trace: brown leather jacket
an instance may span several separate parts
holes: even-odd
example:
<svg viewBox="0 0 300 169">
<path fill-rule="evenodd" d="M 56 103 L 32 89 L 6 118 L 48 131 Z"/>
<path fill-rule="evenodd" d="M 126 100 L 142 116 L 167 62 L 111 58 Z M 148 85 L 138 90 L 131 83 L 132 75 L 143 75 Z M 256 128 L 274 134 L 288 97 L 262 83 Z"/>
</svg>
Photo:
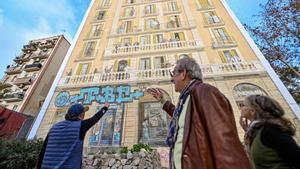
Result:
<svg viewBox="0 0 300 169">
<path fill-rule="evenodd" d="M 251 169 L 250 163 L 247 157 L 243 147 L 238 137 L 237 131 L 232 108 L 227 98 L 216 88 L 208 84 L 198 82 L 194 85 L 190 96 L 190 100 L 186 114 L 183 141 L 182 158 L 181 160 L 183 169 Z M 171 102 L 167 101 L 164 105 L 163 108 L 168 114 L 172 116 L 175 107 Z"/>
</svg>

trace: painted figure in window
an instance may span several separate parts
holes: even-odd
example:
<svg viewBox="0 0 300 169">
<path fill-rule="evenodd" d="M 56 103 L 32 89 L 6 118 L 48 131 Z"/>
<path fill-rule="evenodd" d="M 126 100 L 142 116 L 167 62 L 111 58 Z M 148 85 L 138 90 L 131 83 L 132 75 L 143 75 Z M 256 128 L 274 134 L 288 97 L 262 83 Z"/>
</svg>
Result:
<svg viewBox="0 0 300 169">
<path fill-rule="evenodd" d="M 149 133 L 149 122 L 148 117 L 147 115 L 143 121 L 142 126 L 143 124 L 143 139 L 148 140 L 150 138 Z"/>
</svg>

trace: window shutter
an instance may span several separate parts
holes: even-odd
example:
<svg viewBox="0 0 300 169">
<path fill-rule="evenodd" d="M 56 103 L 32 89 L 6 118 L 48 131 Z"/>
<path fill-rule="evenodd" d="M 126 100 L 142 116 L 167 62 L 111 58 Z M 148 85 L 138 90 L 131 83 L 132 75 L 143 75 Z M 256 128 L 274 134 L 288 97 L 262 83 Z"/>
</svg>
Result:
<svg viewBox="0 0 300 169">
<path fill-rule="evenodd" d="M 76 75 L 81 75 L 82 70 L 83 66 L 83 65 L 84 64 L 80 63 L 77 69 Z"/>
<path fill-rule="evenodd" d="M 225 63 L 227 63 L 227 60 L 225 56 L 224 55 L 223 51 L 218 51 L 220 57 L 222 62 Z"/>
</svg>

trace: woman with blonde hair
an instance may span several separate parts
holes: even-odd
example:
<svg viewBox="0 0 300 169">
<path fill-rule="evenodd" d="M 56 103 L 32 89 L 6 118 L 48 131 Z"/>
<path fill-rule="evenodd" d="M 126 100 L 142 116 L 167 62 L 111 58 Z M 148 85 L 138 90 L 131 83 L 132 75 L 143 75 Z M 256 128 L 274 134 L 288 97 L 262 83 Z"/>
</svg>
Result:
<svg viewBox="0 0 300 169">
<path fill-rule="evenodd" d="M 255 169 L 300 169 L 300 149 L 292 137 L 295 133 L 295 128 L 291 122 L 287 119 L 283 117 L 285 113 L 283 109 L 278 102 L 271 98 L 266 96 L 258 95 L 250 95 L 244 100 L 244 105 L 241 109 L 241 113 L 240 124 L 245 131 L 245 143 L 248 151 L 255 167 Z"/>
</svg>

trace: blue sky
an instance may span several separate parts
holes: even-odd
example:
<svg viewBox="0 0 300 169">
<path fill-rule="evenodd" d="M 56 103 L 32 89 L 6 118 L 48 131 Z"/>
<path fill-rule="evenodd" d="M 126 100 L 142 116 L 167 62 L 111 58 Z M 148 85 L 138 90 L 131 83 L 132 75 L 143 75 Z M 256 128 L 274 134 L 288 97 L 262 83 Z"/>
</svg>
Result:
<svg viewBox="0 0 300 169">
<path fill-rule="evenodd" d="M 21 49 L 24 44 L 28 43 L 29 40 L 51 36 L 60 34 L 64 34 L 69 41 L 71 42 L 76 33 L 81 21 L 90 2 L 90 0 L 1 0 L 0 5 L 0 79 L 4 74 L 5 69 L 6 71 L 6 66 L 12 63 L 14 57 L 19 54 Z M 242 23 L 255 24 L 255 21 L 252 15 L 258 13 L 259 9 L 259 3 L 263 3 L 267 0 L 226 0 L 229 5 L 241 21 Z"/>
</svg>

